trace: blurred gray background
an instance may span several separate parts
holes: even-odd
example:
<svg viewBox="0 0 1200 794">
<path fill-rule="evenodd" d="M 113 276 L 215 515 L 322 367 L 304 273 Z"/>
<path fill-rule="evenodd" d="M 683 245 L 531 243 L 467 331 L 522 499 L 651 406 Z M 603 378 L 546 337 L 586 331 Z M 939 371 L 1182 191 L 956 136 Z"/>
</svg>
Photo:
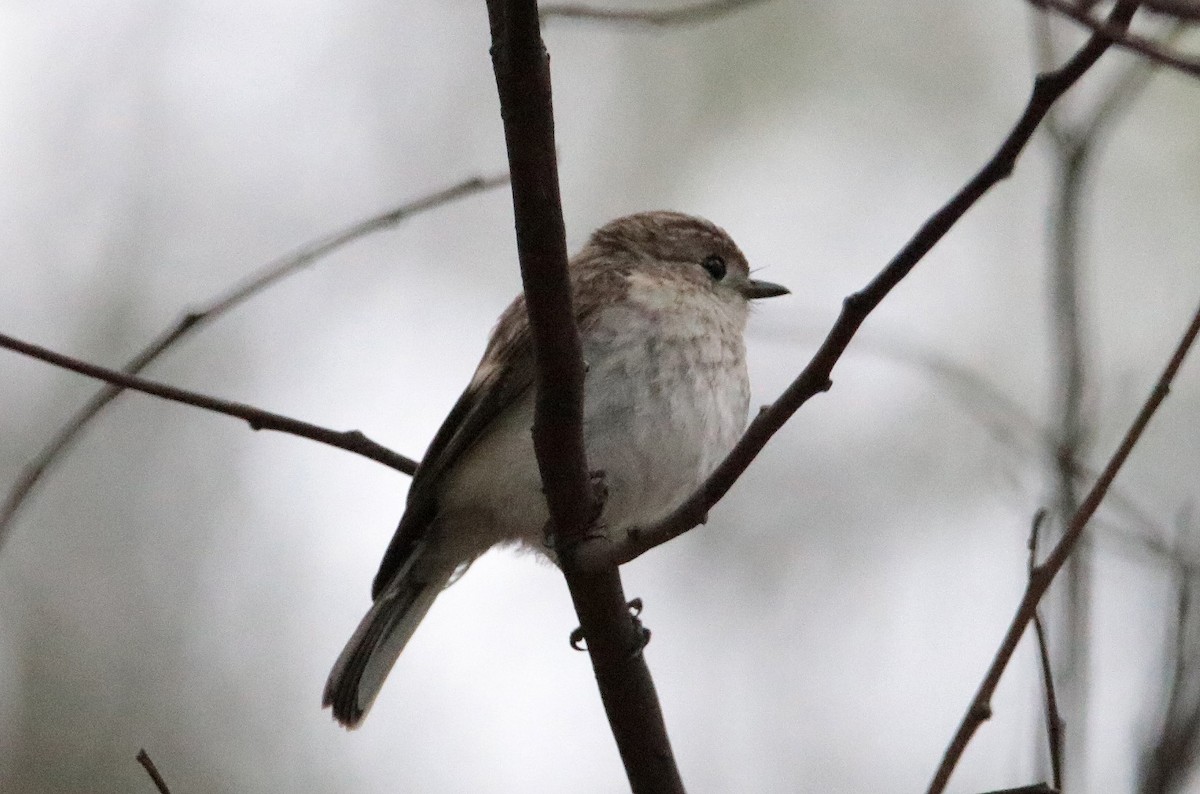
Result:
<svg viewBox="0 0 1200 794">
<path fill-rule="evenodd" d="M 151 398 L 128 394 L 109 410 L 27 504 L 0 555 L 0 788 L 16 792 L 152 792 L 133 755 L 145 746 L 176 792 L 613 792 L 626 786 L 585 657 L 566 646 L 575 618 L 559 573 L 529 557 L 492 553 L 437 602 L 360 731 L 344 733 L 319 706 L 324 675 L 368 603 L 369 581 L 401 511 L 408 478 L 346 453 Z M 1044 432 L 1057 413 L 1046 289 L 1052 161 L 1040 136 L 1014 174 L 969 214 L 874 315 L 834 373 L 835 387 L 797 414 L 702 528 L 626 567 L 627 592 L 645 599 L 651 662 L 684 777 L 693 792 L 922 791 L 994 651 L 1023 587 L 1030 517 L 1054 496 Z M 0 3 L 0 330 L 100 363 L 119 365 L 183 311 L 300 243 L 453 181 L 505 168 L 483 2 L 84 2 Z M 760 306 L 747 333 L 757 403 L 771 400 L 806 362 L 847 294 L 865 283 L 989 154 L 1023 107 L 1037 59 L 1029 9 L 1021 2 L 827 3 L 775 0 L 715 23 L 663 32 L 558 21 L 549 24 L 565 217 L 572 250 L 611 216 L 663 207 L 706 215 L 727 228 L 765 278 L 789 284 L 795 296 Z M 418 457 L 472 371 L 494 318 L 519 288 L 508 193 L 502 188 L 420 217 L 338 253 L 217 322 L 153 368 L 152 377 L 338 428 L 357 428 L 399 451 Z M 1200 92 L 1195 81 L 1163 72 L 1107 134 L 1083 210 L 1087 464 L 1101 465 L 1146 394 L 1200 295 Z M 1102 510 L 1093 540 L 1085 684 L 1067 718 L 1073 791 L 1139 791 L 1141 757 L 1161 726 L 1176 597 L 1174 564 L 1152 549 L 1198 528 L 1200 361 L 1193 359 L 1116 485 L 1127 508 Z M 1027 636 L 951 788 L 968 793 L 1047 779 L 1036 656 Z M 0 351 L 0 482 L 5 488 L 96 384 Z M 1067 110 L 1082 114 L 1132 58 L 1113 52 L 1068 99 Z M 1079 40 L 1075 30 L 1056 24 L 1063 48 Z"/>
</svg>

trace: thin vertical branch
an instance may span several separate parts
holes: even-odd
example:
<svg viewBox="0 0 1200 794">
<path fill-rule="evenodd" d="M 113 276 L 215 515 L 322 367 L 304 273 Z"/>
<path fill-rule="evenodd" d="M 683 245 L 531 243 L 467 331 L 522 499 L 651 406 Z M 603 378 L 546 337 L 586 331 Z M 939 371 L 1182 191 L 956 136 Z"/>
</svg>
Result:
<svg viewBox="0 0 1200 794">
<path fill-rule="evenodd" d="M 1063 790 L 1063 730 L 1064 724 L 1059 711 L 1046 629 L 1036 606 L 1033 613 L 1033 624 L 1037 641 L 1045 702 L 1046 727 L 1054 790 Z M 1028 574 L 1031 578 L 1037 569 L 1039 531 L 1047 515 L 1045 510 L 1039 510 L 1033 521 L 1029 544 Z"/>
<path fill-rule="evenodd" d="M 1053 108 L 1046 121 L 1055 178 L 1049 216 L 1050 257 L 1047 266 L 1047 303 L 1050 329 L 1050 363 L 1053 386 L 1051 401 L 1050 459 L 1054 512 L 1060 526 L 1079 509 L 1079 463 L 1087 457 L 1091 424 L 1085 410 L 1088 385 L 1087 307 L 1085 301 L 1086 263 L 1081 252 L 1086 199 L 1098 150 L 1120 115 L 1135 101 L 1159 65 L 1153 61 L 1135 58 L 1101 93 L 1101 98 L 1083 119 L 1073 123 L 1066 121 L 1060 107 Z M 1063 628 L 1057 662 L 1064 699 L 1072 715 L 1072 747 L 1086 745 L 1092 600 L 1092 553 L 1085 544 L 1069 559 L 1064 574 L 1066 585 L 1061 604 Z M 1033 19 L 1042 67 L 1049 68 L 1056 62 L 1049 14 L 1041 11 Z M 1183 26 L 1176 26 L 1163 40 L 1174 41 Z M 1039 616 L 1034 628 L 1042 630 Z"/>
<path fill-rule="evenodd" d="M 1088 431 L 1084 408 L 1088 368 L 1085 340 L 1085 309 L 1081 295 L 1080 227 L 1083 210 L 1083 200 L 1090 173 L 1092 146 L 1098 127 L 1079 133 L 1060 124 L 1060 115 L 1052 114 L 1048 121 L 1055 173 L 1050 220 L 1050 256 L 1047 266 L 1047 280 L 1050 335 L 1050 362 L 1052 383 L 1050 443 L 1054 515 L 1060 527 L 1078 510 L 1077 471 L 1079 461 L 1086 458 Z M 1064 695 L 1072 716 L 1072 747 L 1084 746 L 1087 723 L 1089 644 L 1091 616 L 1091 554 L 1086 546 L 1071 557 L 1064 572 L 1065 586 L 1060 607 L 1062 620 L 1058 660 Z"/>
</svg>

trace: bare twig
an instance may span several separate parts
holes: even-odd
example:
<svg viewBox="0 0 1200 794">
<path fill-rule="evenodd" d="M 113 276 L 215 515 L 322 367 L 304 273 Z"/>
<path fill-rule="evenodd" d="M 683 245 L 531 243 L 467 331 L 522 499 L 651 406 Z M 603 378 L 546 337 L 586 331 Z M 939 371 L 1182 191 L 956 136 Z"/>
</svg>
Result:
<svg viewBox="0 0 1200 794">
<path fill-rule="evenodd" d="M 1046 726 L 1054 789 L 1061 790 L 1063 778 L 1062 772 L 1063 760 L 1063 721 L 1059 711 L 1051 664 L 1046 631 L 1036 606 L 1033 613 L 1033 623 L 1036 634 L 1045 700 Z M 1037 568 L 1039 530 L 1046 517 L 1046 510 L 1039 510 L 1032 523 L 1029 545 L 1028 575 L 1032 577 Z"/>
<path fill-rule="evenodd" d="M 840 316 L 807 366 L 774 403 L 760 411 L 734 448 L 691 496 L 656 525 L 633 530 L 625 540 L 611 541 L 601 536 L 590 540 L 586 552 L 586 564 L 602 566 L 613 560 L 624 563 L 704 522 L 709 510 L 726 494 L 774 434 L 809 399 L 831 387 L 830 373 L 867 316 L 969 209 L 994 185 L 1011 174 L 1017 159 L 1055 101 L 1075 83 L 1109 47 L 1107 38 L 1095 35 L 1059 70 L 1039 75 L 1023 113 L 991 159 L 947 203 L 934 213 L 879 274 L 862 290 L 846 298 Z M 1123 2 L 1117 4 L 1111 17 L 1116 23 L 1129 22 L 1137 3 Z"/>
<path fill-rule="evenodd" d="M 580 3 L 549 4 L 543 7 L 540 14 L 543 21 L 555 18 L 659 28 L 705 23 L 752 6 L 760 4 L 767 0 L 709 0 L 671 9 L 646 10 L 601 8 Z"/>
<path fill-rule="evenodd" d="M 240 403 L 223 400 L 88 363 L 0 333 L 0 348 L 5 348 L 43 361 L 117 386 L 244 420 L 255 430 L 271 430 L 298 436 L 361 455 L 403 473 L 411 475 L 415 472 L 417 463 L 411 459 L 390 450 L 369 439 L 359 431 L 335 431 Z"/>
<path fill-rule="evenodd" d="M 1200 61 L 1173 53 L 1163 48 L 1159 42 L 1130 32 L 1123 26 L 1095 19 L 1085 10 L 1067 0 L 1028 0 L 1033 6 L 1054 11 L 1079 23 L 1118 46 L 1134 51 L 1146 57 L 1193 76 L 1200 77 Z"/>
<path fill-rule="evenodd" d="M 1149 421 L 1169 392 L 1170 385 L 1200 330 L 1200 308 L 1199 306 L 1173 354 L 1150 394 L 1113 455 L 1069 522 L 1062 537 L 1042 564 L 1036 567 L 1031 574 L 1021 601 L 996 654 L 954 737 L 946 751 L 928 790 L 930 794 L 937 794 L 942 791 L 975 731 L 990 715 L 991 698 L 1003 672 L 1010 660 L 1025 629 L 1031 621 L 1038 603 L 1078 543 L 1088 522 L 1100 504 L 1113 480 L 1141 436 Z"/>
<path fill-rule="evenodd" d="M 160 794 L 170 794 L 170 790 L 164 779 L 149 756 L 145 749 L 139 749 L 136 759 L 144 768 Z"/>
<path fill-rule="evenodd" d="M 137 375 L 182 339 L 279 281 L 296 273 L 337 250 L 370 234 L 393 227 L 407 218 L 506 183 L 507 175 L 469 178 L 449 187 L 419 198 L 311 242 L 263 266 L 258 272 L 211 299 L 200 307 L 187 312 L 121 368 L 126 375 Z M 6 539 L 17 514 L 36 486 L 97 415 L 125 389 L 121 385 L 109 384 L 101 389 L 64 424 L 34 459 L 27 464 L 9 492 L 0 513 L 0 548 Z"/>
<path fill-rule="evenodd" d="M 587 646 L 605 710 L 633 792 L 684 792 L 651 676 L 641 651 L 646 638 L 629 613 L 616 563 L 584 572 L 575 562 L 576 549 L 597 515 L 589 481 L 582 432 L 584 370 L 580 341 L 572 306 L 555 152 L 549 62 L 540 33 L 537 0 L 487 0 L 493 61 L 509 158 L 520 265 L 533 338 L 536 364 L 534 446 L 550 513 L 554 542 Z"/>
</svg>

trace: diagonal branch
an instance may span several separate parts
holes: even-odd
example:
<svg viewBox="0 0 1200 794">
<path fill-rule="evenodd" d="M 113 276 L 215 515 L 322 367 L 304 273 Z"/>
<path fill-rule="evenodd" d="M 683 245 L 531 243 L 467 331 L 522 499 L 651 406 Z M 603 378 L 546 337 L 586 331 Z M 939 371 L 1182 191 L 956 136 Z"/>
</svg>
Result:
<svg viewBox="0 0 1200 794">
<path fill-rule="evenodd" d="M 602 566 L 613 560 L 621 565 L 703 523 L 709 510 L 728 492 L 769 441 L 806 401 L 831 387 L 830 374 L 866 317 L 989 189 L 1012 173 L 1015 163 L 1050 108 L 1086 72 L 1111 45 L 1107 37 L 1096 34 L 1060 69 L 1037 76 L 1031 95 L 1023 113 L 990 160 L 945 205 L 935 212 L 877 276 L 864 289 L 845 298 L 840 315 L 808 365 L 774 403 L 761 409 L 733 449 L 699 488 L 671 513 L 652 526 L 632 530 L 625 540 L 611 542 L 602 537 L 589 540 L 587 548 L 582 550 L 586 567 Z M 1116 24 L 1127 24 L 1138 4 L 1125 1 L 1117 4 L 1109 18 Z"/>
<path fill-rule="evenodd" d="M 241 403 L 224 400 L 159 383 L 155 381 L 94 365 L 0 333 L 0 348 L 8 349 L 81 374 L 104 381 L 122 389 L 128 389 L 244 420 L 255 430 L 272 430 L 302 437 L 361 455 L 403 473 L 411 475 L 416 471 L 417 462 L 374 442 L 358 431 L 335 431 Z"/>
<path fill-rule="evenodd" d="M 154 763 L 148 754 L 144 749 L 140 749 L 136 757 L 137 762 L 142 765 L 145 770 L 160 794 L 170 794 L 169 787 Z"/>
<path fill-rule="evenodd" d="M 573 313 L 555 152 L 549 59 L 541 38 L 536 0 L 486 0 L 493 44 L 491 50 L 510 165 L 518 252 L 534 344 L 536 367 L 534 446 L 549 509 L 555 548 L 579 619 L 605 710 L 633 792 L 683 792 L 652 678 L 642 653 L 646 635 L 630 616 L 616 563 L 585 571 L 575 563 L 576 550 L 598 513 L 589 482 L 582 430 L 584 369 L 579 334 Z"/>
<path fill-rule="evenodd" d="M 122 370 L 126 375 L 137 375 L 181 340 L 277 282 L 302 270 L 347 245 L 376 232 L 391 228 L 410 217 L 443 206 L 457 200 L 507 183 L 508 175 L 469 178 L 449 187 L 416 199 L 311 242 L 263 266 L 258 272 L 211 299 L 202 306 L 186 313 L 125 365 Z M 10 490 L 0 511 L 0 546 L 2 546 L 20 509 L 38 484 L 96 416 L 124 390 L 123 386 L 110 383 L 101 389 L 62 426 L 35 458 L 28 463 Z"/>
<path fill-rule="evenodd" d="M 990 714 L 990 702 L 1002 674 L 1013 655 L 1024 631 L 1035 615 L 1038 603 L 1077 545 L 1088 523 L 1152 417 L 1168 394 L 1171 383 L 1200 331 L 1200 307 L 1198 307 L 1189 325 L 1147 399 L 1116 450 L 1068 523 L 1063 535 L 1044 562 L 1031 572 L 1022 599 L 994 658 L 954 737 L 946 751 L 928 790 L 929 794 L 940 794 L 975 731 Z"/>
</svg>

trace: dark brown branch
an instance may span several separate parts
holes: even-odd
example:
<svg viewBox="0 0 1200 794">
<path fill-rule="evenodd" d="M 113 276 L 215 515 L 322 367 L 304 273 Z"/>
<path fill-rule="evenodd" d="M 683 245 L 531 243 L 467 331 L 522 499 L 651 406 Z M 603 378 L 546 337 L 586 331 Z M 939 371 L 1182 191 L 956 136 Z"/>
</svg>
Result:
<svg viewBox="0 0 1200 794">
<path fill-rule="evenodd" d="M 510 165 L 517 241 L 523 285 L 529 313 L 537 369 L 533 441 L 551 518 L 552 536 L 580 623 L 602 699 L 633 792 L 683 792 L 683 785 L 675 764 L 655 688 L 643 656 L 644 634 L 629 615 L 618 569 L 614 563 L 584 572 L 575 563 L 575 551 L 597 514 L 589 481 L 582 431 L 583 365 L 580 340 L 573 313 L 555 153 L 549 60 L 541 38 L 536 0 L 488 0 L 493 62 Z"/>
<path fill-rule="evenodd" d="M 94 365 L 0 333 L 0 348 L 8 349 L 113 385 L 244 420 L 255 430 L 272 430 L 298 436 L 361 455 L 403 473 L 411 475 L 416 471 L 417 462 L 390 450 L 369 439 L 359 431 L 335 431 L 240 403 L 228 401 L 170 386 L 140 377 Z"/>
<path fill-rule="evenodd" d="M 611 543 L 600 537 L 585 548 L 587 566 L 627 562 L 703 523 L 709 510 L 725 495 L 776 432 L 809 398 L 831 388 L 830 373 L 867 316 L 990 188 L 1011 174 L 1017 159 L 1051 107 L 1109 48 L 1109 40 L 1096 34 L 1060 69 L 1037 76 L 1026 109 L 990 160 L 944 206 L 934 213 L 878 275 L 862 290 L 846 298 L 839 317 L 810 362 L 782 395 L 771 405 L 761 410 L 733 449 L 706 480 L 687 500 L 657 524 L 632 531 L 626 540 Z M 1122 2 L 1114 9 L 1112 20 L 1127 23 L 1137 3 Z"/>
<path fill-rule="evenodd" d="M 1039 613 L 1035 607 L 1033 618 L 1044 690 L 1046 726 L 1054 789 L 1061 791 L 1063 786 L 1063 721 L 1060 714 L 1051 665 L 1047 634 Z M 1046 510 L 1039 510 L 1033 521 L 1029 544 L 1028 574 L 1031 578 L 1037 569 L 1039 530 L 1047 515 Z"/>
<path fill-rule="evenodd" d="M 1042 564 L 1032 572 L 1020 603 L 995 656 L 979 688 L 948 747 L 928 790 L 930 794 L 937 794 L 942 791 L 975 731 L 990 714 L 991 698 L 1026 628 L 1033 618 L 1038 603 L 1077 545 L 1089 521 L 1150 420 L 1169 392 L 1170 385 L 1200 330 L 1200 307 L 1198 307 L 1172 356 L 1147 399 L 1113 455 L 1069 522 L 1062 537 Z"/>
<path fill-rule="evenodd" d="M 582 402 L 584 375 L 581 344 L 573 313 L 555 153 L 548 58 L 538 28 L 536 2 L 511 0 L 502 4 L 489 1 L 493 38 L 492 55 L 501 104 L 510 168 L 520 266 L 529 312 L 537 370 L 534 443 L 556 533 L 563 538 L 581 537 L 591 522 L 591 503 L 582 430 Z"/>
<path fill-rule="evenodd" d="M 151 779 L 160 794 L 170 794 L 170 790 L 164 779 L 157 769 L 155 764 L 144 749 L 140 749 L 136 757 L 137 761 L 145 770 Z"/>
<path fill-rule="evenodd" d="M 1163 48 L 1160 43 L 1151 39 L 1128 32 L 1127 27 L 1108 21 L 1102 21 L 1094 18 L 1085 10 L 1067 0 L 1028 0 L 1033 6 L 1053 11 L 1071 19 L 1088 28 L 1096 35 L 1103 37 L 1117 46 L 1134 51 L 1146 57 L 1193 76 L 1200 77 L 1200 61 L 1175 54 Z"/>
<path fill-rule="evenodd" d="M 121 368 L 126 375 L 137 375 L 181 340 L 281 280 L 298 272 L 347 245 L 373 233 L 393 227 L 407 218 L 445 205 L 454 201 L 507 183 L 507 174 L 467 179 L 449 187 L 419 198 L 311 242 L 265 265 L 256 273 L 195 309 L 189 311 Z M 102 388 L 63 425 L 34 459 L 27 464 L 9 492 L 0 513 L 0 547 L 4 543 L 15 517 L 35 487 L 96 416 L 124 390 L 122 386 L 110 384 Z"/>
<path fill-rule="evenodd" d="M 600 8 L 580 3 L 549 4 L 543 7 L 540 13 L 542 20 L 557 18 L 658 28 L 705 23 L 762 3 L 767 0 L 710 0 L 671 9 L 648 10 Z"/>
</svg>

